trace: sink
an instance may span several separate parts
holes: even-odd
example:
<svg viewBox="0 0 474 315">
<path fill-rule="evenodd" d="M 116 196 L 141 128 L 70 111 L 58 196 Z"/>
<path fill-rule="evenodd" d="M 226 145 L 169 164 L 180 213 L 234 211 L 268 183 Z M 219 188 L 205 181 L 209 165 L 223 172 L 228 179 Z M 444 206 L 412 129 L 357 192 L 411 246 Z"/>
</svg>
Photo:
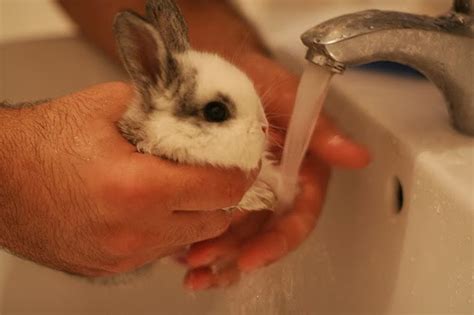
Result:
<svg viewBox="0 0 474 315">
<path fill-rule="evenodd" d="M 183 268 L 165 260 L 159 262 L 151 276 L 130 286 L 104 287 L 45 268 L 0 252 L 0 314 L 150 314 L 350 314 L 469 314 L 473 313 L 474 279 L 474 139 L 458 134 L 450 125 L 442 97 L 435 87 L 422 78 L 358 69 L 334 78 L 325 108 L 346 132 L 359 141 L 368 145 L 374 156 L 374 162 L 366 169 L 358 171 L 336 170 L 333 175 L 325 208 L 317 227 L 308 240 L 294 253 L 275 265 L 247 276 L 234 288 L 196 294 L 185 292 L 181 287 Z M 71 37 L 0 44 L 0 98 L 16 101 L 56 97 L 100 82 L 127 79 L 123 72 L 82 39 Z M 303 59 L 287 52 L 293 61 Z"/>
<path fill-rule="evenodd" d="M 157 264 L 151 276 L 129 286 L 104 287 L 45 268 L 1 252 L 0 257 L 0 314 L 119 314 L 288 314 L 471 314 L 474 276 L 473 251 L 474 191 L 474 140 L 452 130 L 441 94 L 429 83 L 420 77 L 396 75 L 366 70 L 350 70 L 345 75 L 335 77 L 327 101 L 326 109 L 346 132 L 369 146 L 374 156 L 374 162 L 367 169 L 356 171 L 336 170 L 332 179 L 326 205 L 321 219 L 311 237 L 293 254 L 275 265 L 247 276 L 234 288 L 196 294 L 185 292 L 181 287 L 183 268 L 165 260 Z M 72 37 L 56 39 L 11 43 L 0 46 L 0 68 L 1 73 L 0 98 L 15 101 L 59 96 L 99 82 L 126 79 L 123 72 L 82 39 Z"/>
</svg>

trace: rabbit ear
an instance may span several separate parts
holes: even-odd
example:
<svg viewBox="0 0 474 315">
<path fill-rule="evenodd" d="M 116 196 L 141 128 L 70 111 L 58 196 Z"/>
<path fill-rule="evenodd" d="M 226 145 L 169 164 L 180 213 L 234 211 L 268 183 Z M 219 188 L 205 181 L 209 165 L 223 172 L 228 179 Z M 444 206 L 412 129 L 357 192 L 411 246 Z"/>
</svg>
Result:
<svg viewBox="0 0 474 315">
<path fill-rule="evenodd" d="M 188 28 L 180 10 L 173 0 L 148 0 L 146 4 L 146 14 L 147 18 L 161 34 L 168 48 L 173 52 L 183 52 L 190 48 L 188 33 Z"/>
<path fill-rule="evenodd" d="M 143 97 L 149 97 L 150 87 L 161 88 L 166 88 L 177 76 L 177 63 L 168 50 L 159 32 L 150 24 L 140 16 L 130 11 L 125 11 L 118 14 L 115 20 L 114 26 L 114 30 L 121 58 L 124 65 Z M 151 106 L 147 99 L 142 103 L 149 108 Z"/>
</svg>

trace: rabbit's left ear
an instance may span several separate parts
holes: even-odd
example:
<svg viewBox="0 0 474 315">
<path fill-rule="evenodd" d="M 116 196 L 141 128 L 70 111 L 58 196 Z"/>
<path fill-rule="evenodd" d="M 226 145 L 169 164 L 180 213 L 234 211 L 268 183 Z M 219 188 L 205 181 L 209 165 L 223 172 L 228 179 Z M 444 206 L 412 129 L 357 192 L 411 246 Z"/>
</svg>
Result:
<svg viewBox="0 0 474 315">
<path fill-rule="evenodd" d="M 160 33 L 168 49 L 172 52 L 183 52 L 190 48 L 188 33 L 188 28 L 180 10 L 173 0 L 148 0 L 146 4 L 146 17 Z"/>
<path fill-rule="evenodd" d="M 176 61 L 168 50 L 165 43 L 160 34 L 155 28 L 144 19 L 135 13 L 129 11 L 125 11 L 118 14 L 115 20 L 114 27 L 118 48 L 123 64 L 137 87 L 145 99 L 143 103 L 145 112 L 150 110 L 150 88 L 165 90 L 178 76 L 178 67 Z"/>
</svg>

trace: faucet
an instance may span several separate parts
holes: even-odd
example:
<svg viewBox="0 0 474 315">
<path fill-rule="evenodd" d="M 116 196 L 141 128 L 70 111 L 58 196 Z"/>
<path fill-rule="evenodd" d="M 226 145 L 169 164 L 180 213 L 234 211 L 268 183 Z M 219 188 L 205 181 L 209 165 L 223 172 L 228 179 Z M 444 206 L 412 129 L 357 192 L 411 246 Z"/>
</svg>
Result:
<svg viewBox="0 0 474 315">
<path fill-rule="evenodd" d="M 407 65 L 417 70 L 433 82 L 443 93 L 455 128 L 466 135 L 474 136 L 474 12 L 471 0 L 455 0 L 452 9 L 446 14 L 437 18 L 433 17 L 388 11 L 369 10 L 337 17 L 310 29 L 301 36 L 303 43 L 308 47 L 306 59 L 313 63 L 327 68 L 334 73 L 343 73 L 347 66 L 359 65 L 377 61 L 390 61 Z"/>
</svg>

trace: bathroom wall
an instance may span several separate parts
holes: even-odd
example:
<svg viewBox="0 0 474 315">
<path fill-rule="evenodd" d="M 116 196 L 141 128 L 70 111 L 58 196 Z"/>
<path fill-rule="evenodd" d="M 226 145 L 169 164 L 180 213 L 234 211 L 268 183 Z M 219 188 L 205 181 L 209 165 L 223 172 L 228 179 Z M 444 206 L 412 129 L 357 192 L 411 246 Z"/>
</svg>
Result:
<svg viewBox="0 0 474 315">
<path fill-rule="evenodd" d="M 61 37 L 69 35 L 73 33 L 74 27 L 67 17 L 55 4 L 53 0 L 0 0 L 0 44 L 6 42 L 28 40 L 39 38 Z"/>
<path fill-rule="evenodd" d="M 342 13 L 371 8 L 387 9 L 434 14 L 449 8 L 451 1 L 446 0 L 319 0 L 232 0 L 237 4 L 250 16 L 259 27 L 266 27 L 268 33 L 273 29 L 275 34 L 281 29 L 299 27 L 292 24 L 298 19 L 291 19 L 292 16 L 297 16 L 298 12 L 308 12 L 312 19 L 305 24 L 311 24 Z M 55 0 L 0 0 L 0 43 L 8 41 L 28 39 L 42 37 L 55 37 L 68 35 L 74 32 L 74 27 L 65 14 L 54 4 Z M 279 14 L 285 16 L 285 24 L 273 18 Z M 286 10 L 289 4 L 293 10 Z"/>
</svg>

